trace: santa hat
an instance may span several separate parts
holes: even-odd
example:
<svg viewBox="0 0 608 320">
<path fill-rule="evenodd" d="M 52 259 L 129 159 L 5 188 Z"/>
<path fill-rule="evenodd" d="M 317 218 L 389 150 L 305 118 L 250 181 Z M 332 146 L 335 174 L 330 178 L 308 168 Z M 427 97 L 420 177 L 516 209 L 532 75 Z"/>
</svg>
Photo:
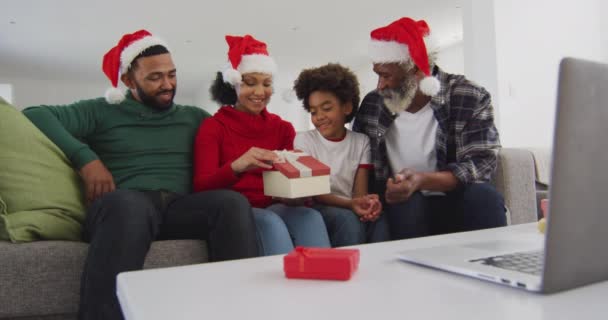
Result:
<svg viewBox="0 0 608 320">
<path fill-rule="evenodd" d="M 111 82 L 112 86 L 106 91 L 105 98 L 108 103 L 115 104 L 122 102 L 125 97 L 124 92 L 118 88 L 118 81 L 121 75 L 128 71 L 133 60 L 144 51 L 152 46 L 161 45 L 168 49 L 164 41 L 151 35 L 147 30 L 140 30 L 131 34 L 127 34 L 122 37 L 116 46 L 111 49 L 104 55 L 103 60 L 102 69 Z"/>
<path fill-rule="evenodd" d="M 276 62 L 269 56 L 266 44 L 254 38 L 250 35 L 240 36 L 233 36 L 227 35 L 225 38 L 229 46 L 228 55 L 229 65 L 222 71 L 222 75 L 225 82 L 232 84 L 234 86 L 241 83 L 242 79 L 242 74 L 256 72 L 274 75 L 277 70 Z"/>
<path fill-rule="evenodd" d="M 420 90 L 425 94 L 429 96 L 434 96 L 439 92 L 440 84 L 438 80 L 432 76 L 430 68 L 427 47 L 424 40 L 427 38 L 430 32 L 428 25 L 424 20 L 416 21 L 410 18 L 404 17 L 384 27 L 371 31 L 370 55 L 374 63 L 385 63 L 406 62 L 410 60 L 427 76 L 420 83 Z"/>
</svg>

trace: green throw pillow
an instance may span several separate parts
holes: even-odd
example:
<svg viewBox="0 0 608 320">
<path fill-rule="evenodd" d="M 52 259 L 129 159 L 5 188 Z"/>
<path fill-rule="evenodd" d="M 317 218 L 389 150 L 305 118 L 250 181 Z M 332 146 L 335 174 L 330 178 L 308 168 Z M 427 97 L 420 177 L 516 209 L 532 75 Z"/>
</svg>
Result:
<svg viewBox="0 0 608 320">
<path fill-rule="evenodd" d="M 0 98 L 0 239 L 15 242 L 24 242 L 38 240 L 81 240 L 81 225 L 84 219 L 85 209 L 81 188 L 80 179 L 61 150 L 40 131 L 20 112 Z"/>
</svg>

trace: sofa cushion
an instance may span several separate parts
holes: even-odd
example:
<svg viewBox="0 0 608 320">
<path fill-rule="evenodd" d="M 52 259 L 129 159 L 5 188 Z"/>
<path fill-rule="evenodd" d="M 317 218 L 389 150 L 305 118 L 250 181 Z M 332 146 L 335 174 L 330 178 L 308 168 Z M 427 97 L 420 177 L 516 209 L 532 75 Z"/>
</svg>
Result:
<svg viewBox="0 0 608 320">
<path fill-rule="evenodd" d="M 78 308 L 79 298 L 80 279 L 88 248 L 88 244 L 82 242 L 60 241 L 42 241 L 16 244 L 0 240 L 0 307 L 0 319 L 19 317 L 33 317 L 47 315 L 76 314 Z M 144 268 L 156 268 L 201 263 L 208 261 L 206 242 L 199 240 L 169 240 L 153 242 L 146 258 Z"/>
<path fill-rule="evenodd" d="M 81 224 L 84 218 L 85 208 L 83 204 L 80 179 L 72 168 L 63 152 L 40 131 L 20 112 L 0 98 L 0 169 L 0 229 L 0 239 L 16 242 L 23 242 L 43 239 L 64 240 L 79 240 L 81 236 Z"/>
<path fill-rule="evenodd" d="M 515 148 L 501 148 L 498 154 L 497 167 L 492 180 L 498 190 L 503 196 L 505 200 L 505 204 L 508 209 L 508 224 L 517 224 L 533 222 L 537 221 L 536 214 L 534 175 L 534 165 L 531 153 L 527 150 Z"/>
</svg>

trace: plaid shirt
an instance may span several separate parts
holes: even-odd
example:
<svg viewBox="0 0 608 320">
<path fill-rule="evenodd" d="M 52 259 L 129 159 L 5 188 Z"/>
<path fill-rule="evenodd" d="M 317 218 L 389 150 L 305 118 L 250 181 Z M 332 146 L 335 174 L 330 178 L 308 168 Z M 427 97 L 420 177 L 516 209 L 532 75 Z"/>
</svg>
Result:
<svg viewBox="0 0 608 320">
<path fill-rule="evenodd" d="M 432 74 L 442 83 L 440 91 L 430 102 L 434 115 L 438 122 L 436 138 L 437 171 L 451 171 L 462 184 L 466 184 L 489 181 L 496 168 L 497 153 L 500 146 L 499 135 L 494 123 L 493 111 L 490 94 L 483 88 L 467 80 L 464 76 L 445 73 L 436 66 Z M 370 191 L 383 194 L 387 179 L 393 172 L 389 166 L 386 143 L 386 133 L 397 115 L 391 113 L 384 105 L 383 98 L 374 90 L 365 97 L 358 112 L 353 125 L 353 130 L 367 134 L 370 139 L 372 162 L 374 166 L 373 175 L 370 179 Z"/>
</svg>

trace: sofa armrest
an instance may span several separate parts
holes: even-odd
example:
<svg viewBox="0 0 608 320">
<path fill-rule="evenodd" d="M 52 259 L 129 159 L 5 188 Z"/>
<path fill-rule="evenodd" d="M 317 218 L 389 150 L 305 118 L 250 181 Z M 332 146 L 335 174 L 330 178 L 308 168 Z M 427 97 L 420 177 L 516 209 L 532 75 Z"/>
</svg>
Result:
<svg viewBox="0 0 608 320">
<path fill-rule="evenodd" d="M 493 181 L 498 191 L 503 195 L 509 214 L 507 217 L 509 224 L 519 224 L 537 221 L 536 196 L 534 162 L 532 154 L 527 150 L 515 148 L 502 148 L 498 154 L 497 169 L 493 178 Z"/>
</svg>

